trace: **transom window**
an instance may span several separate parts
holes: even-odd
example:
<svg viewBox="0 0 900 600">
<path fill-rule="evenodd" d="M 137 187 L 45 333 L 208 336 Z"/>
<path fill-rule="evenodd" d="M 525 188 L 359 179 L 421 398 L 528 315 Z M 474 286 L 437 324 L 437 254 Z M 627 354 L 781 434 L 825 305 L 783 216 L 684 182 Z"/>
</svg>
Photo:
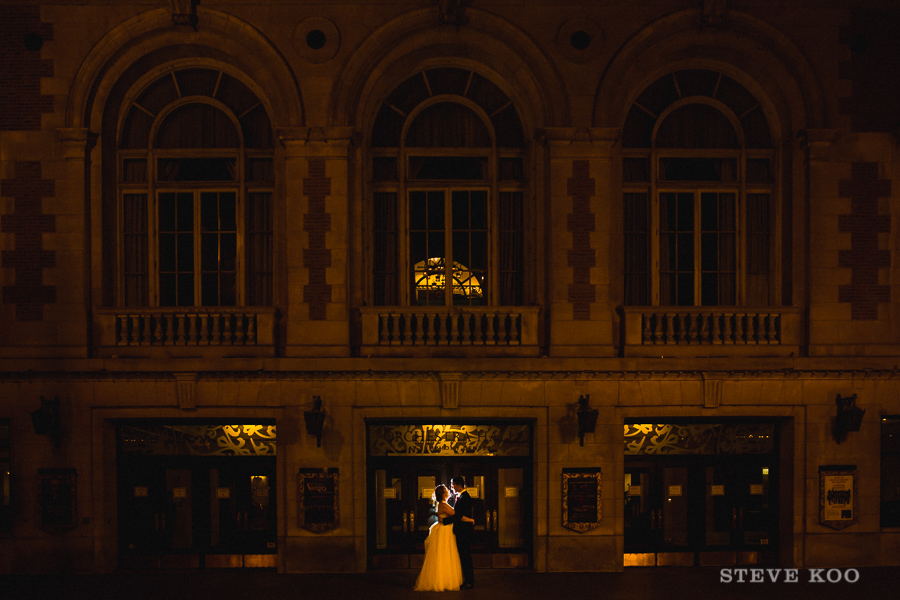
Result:
<svg viewBox="0 0 900 600">
<path fill-rule="evenodd" d="M 767 119 L 759 102 L 738 82 L 720 73 L 703 70 L 685 70 L 666 75 L 647 88 L 632 106 L 623 129 L 624 277 L 624 300 L 626 305 L 693 306 L 769 306 L 774 298 L 774 240 L 777 162 Z"/>
<path fill-rule="evenodd" d="M 222 70 L 189 68 L 172 70 L 144 87 L 129 101 L 119 133 L 118 172 L 120 206 L 120 304 L 127 306 L 266 306 L 272 304 L 272 197 L 274 185 L 272 130 L 267 113 L 256 95 L 243 83 Z"/>
<path fill-rule="evenodd" d="M 519 117 L 509 97 L 488 79 L 468 69 L 438 68 L 419 72 L 400 85 L 384 102 L 372 129 L 370 170 L 373 190 L 371 285 L 374 305 L 517 305 L 523 303 L 524 247 L 524 138 Z"/>
</svg>

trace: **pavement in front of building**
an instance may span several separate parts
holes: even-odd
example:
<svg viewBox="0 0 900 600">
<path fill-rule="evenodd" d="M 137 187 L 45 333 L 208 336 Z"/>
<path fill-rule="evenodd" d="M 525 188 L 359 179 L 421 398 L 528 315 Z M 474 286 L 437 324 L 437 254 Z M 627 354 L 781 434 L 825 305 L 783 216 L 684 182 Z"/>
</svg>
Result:
<svg viewBox="0 0 900 600">
<path fill-rule="evenodd" d="M 270 571 L 184 571 L 121 573 L 98 575 L 0 575 L 0 598 L 12 600 L 187 600 L 314 600 L 318 599 L 389 600 L 521 600 L 525 599 L 550 600 L 705 600 L 709 599 L 754 600 L 808 599 L 813 600 L 876 600 L 898 597 L 897 583 L 900 579 L 900 567 L 820 570 L 801 569 L 792 574 L 786 570 L 766 569 L 728 572 L 730 584 L 719 568 L 631 568 L 619 573 L 541 573 L 513 570 L 476 571 L 476 589 L 453 592 L 416 592 L 412 590 L 416 575 L 415 571 L 377 571 L 361 574 L 280 574 Z M 796 575 L 797 582 L 784 581 Z"/>
</svg>

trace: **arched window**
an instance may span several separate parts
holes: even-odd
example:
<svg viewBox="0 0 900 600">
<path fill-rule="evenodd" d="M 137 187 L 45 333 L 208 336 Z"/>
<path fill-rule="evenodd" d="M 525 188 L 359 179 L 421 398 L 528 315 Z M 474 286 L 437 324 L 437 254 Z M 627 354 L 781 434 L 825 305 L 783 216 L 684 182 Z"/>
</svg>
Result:
<svg viewBox="0 0 900 600">
<path fill-rule="evenodd" d="M 646 89 L 631 107 L 623 131 L 624 243 L 624 303 L 633 306 L 770 306 L 775 298 L 774 259 L 777 163 L 768 121 L 758 100 L 738 82 L 723 74 L 706 70 L 684 70 L 662 77 Z"/>
<path fill-rule="evenodd" d="M 470 70 L 454 68 L 437 68 L 420 71 L 397 87 L 382 105 L 373 125 L 370 147 L 373 221 L 371 271 L 373 305 L 519 305 L 523 303 L 524 155 L 524 137 L 519 117 L 509 97 L 488 79 Z"/>
<path fill-rule="evenodd" d="M 244 83 L 222 71 L 202 68 L 187 68 L 170 71 L 145 86 L 128 101 L 118 135 L 119 237 L 119 304 L 126 306 L 267 306 L 272 304 L 272 198 L 274 183 L 272 130 L 267 113 L 256 95 Z"/>
</svg>

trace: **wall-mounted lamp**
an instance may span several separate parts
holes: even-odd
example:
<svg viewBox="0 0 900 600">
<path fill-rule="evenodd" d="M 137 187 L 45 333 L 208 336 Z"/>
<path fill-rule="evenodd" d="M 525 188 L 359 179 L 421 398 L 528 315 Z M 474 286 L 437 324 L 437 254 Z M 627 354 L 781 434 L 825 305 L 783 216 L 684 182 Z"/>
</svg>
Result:
<svg viewBox="0 0 900 600">
<path fill-rule="evenodd" d="M 41 407 L 30 413 L 35 434 L 40 435 L 48 435 L 53 440 L 56 447 L 59 447 L 61 433 L 60 410 L 60 401 L 57 395 L 51 400 L 47 400 L 41 395 Z"/>
<path fill-rule="evenodd" d="M 317 447 L 321 447 L 321 438 L 324 426 L 326 412 L 322 407 L 322 399 L 318 396 L 313 396 L 313 408 L 304 412 L 307 433 L 311 435 L 315 435 L 317 440 Z"/>
<path fill-rule="evenodd" d="M 848 432 L 859 432 L 861 423 L 865 410 L 856 407 L 855 403 L 857 394 L 844 398 L 839 394 L 836 399 L 837 409 L 838 410 L 834 422 L 833 434 L 838 445 L 847 438 Z"/>
<path fill-rule="evenodd" d="M 581 447 L 584 445 L 584 436 L 588 433 L 594 433 L 598 416 L 598 410 L 589 408 L 589 394 L 584 394 L 580 396 L 578 401 L 579 407 L 577 411 L 578 425 L 578 433 Z"/>
</svg>

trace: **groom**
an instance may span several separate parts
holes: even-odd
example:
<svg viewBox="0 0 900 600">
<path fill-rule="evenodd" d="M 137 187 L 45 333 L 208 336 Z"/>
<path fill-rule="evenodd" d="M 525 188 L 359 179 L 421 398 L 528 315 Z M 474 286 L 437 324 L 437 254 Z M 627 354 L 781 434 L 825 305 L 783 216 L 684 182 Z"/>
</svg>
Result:
<svg viewBox="0 0 900 600">
<path fill-rule="evenodd" d="M 472 499 L 466 489 L 466 484 L 463 476 L 456 476 L 451 479 L 451 490 L 457 496 L 454 508 L 455 514 L 452 518 L 463 575 L 463 582 L 459 589 L 473 589 L 474 578 L 471 548 L 471 542 L 474 532 L 474 523 L 462 521 L 462 517 L 473 518 L 473 506 Z M 444 519 L 446 524 L 449 519 Z"/>
</svg>

